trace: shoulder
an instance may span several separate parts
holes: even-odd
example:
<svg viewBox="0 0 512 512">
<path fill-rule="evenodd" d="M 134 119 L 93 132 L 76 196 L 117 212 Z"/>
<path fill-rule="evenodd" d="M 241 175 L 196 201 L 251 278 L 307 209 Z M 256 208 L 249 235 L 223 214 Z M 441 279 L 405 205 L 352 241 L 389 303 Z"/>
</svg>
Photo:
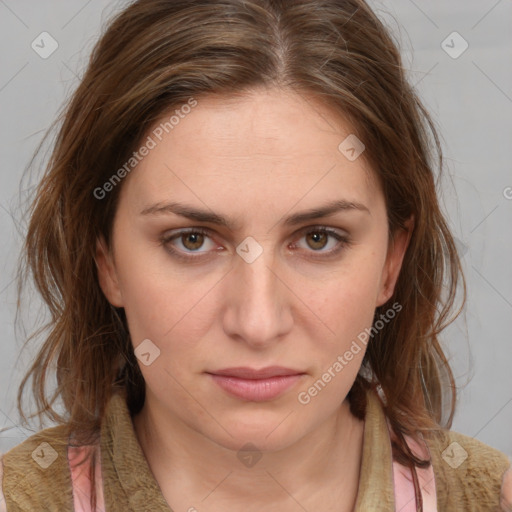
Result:
<svg viewBox="0 0 512 512">
<path fill-rule="evenodd" d="M 71 480 L 67 455 L 67 448 L 68 440 L 63 425 L 46 429 L 34 434 L 1 456 L 1 484 L 0 511 L 50 510 L 72 510 L 72 497 Z M 1 499 L 5 500 L 2 508 Z"/>
<path fill-rule="evenodd" d="M 512 483 L 509 478 L 504 478 L 511 465 L 510 459 L 502 452 L 472 437 L 453 431 L 444 430 L 431 439 L 426 439 L 431 454 L 434 469 L 439 506 L 440 510 L 481 511 L 498 512 L 503 510 L 508 512 L 508 508 L 499 508 L 506 503 L 502 497 L 511 492 L 509 488 Z"/>
</svg>

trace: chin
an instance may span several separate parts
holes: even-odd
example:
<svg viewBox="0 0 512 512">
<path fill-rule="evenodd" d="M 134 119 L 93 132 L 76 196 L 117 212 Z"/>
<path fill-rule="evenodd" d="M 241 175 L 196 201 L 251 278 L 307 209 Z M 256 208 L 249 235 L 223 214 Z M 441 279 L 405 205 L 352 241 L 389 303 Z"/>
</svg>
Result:
<svg viewBox="0 0 512 512">
<path fill-rule="evenodd" d="M 211 439 L 215 442 L 237 453 L 245 451 L 266 452 L 277 452 L 286 448 L 298 440 L 292 437 L 292 432 L 283 430 L 279 435 L 275 433 L 269 436 L 267 432 L 256 432 L 242 431 L 232 432 L 233 438 L 228 435 L 222 437 L 224 439 Z M 293 432 L 294 435 L 297 436 L 297 432 Z"/>
<path fill-rule="evenodd" d="M 235 416 L 228 418 L 227 415 L 218 416 L 224 420 L 219 422 L 225 429 L 221 428 L 215 432 L 216 442 L 232 450 L 238 450 L 249 442 L 262 451 L 277 451 L 283 449 L 297 441 L 300 437 L 300 433 L 296 425 L 296 421 L 290 421 L 292 415 L 289 408 L 279 412 L 275 411 L 265 415 L 260 412 L 248 413 L 244 413 L 242 418 Z"/>
</svg>

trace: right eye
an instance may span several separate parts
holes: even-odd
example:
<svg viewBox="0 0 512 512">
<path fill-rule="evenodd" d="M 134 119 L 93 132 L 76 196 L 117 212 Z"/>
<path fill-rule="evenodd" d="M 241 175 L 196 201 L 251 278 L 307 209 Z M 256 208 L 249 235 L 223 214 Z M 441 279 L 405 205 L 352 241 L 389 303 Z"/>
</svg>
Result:
<svg viewBox="0 0 512 512">
<path fill-rule="evenodd" d="M 197 250 L 204 246 L 206 238 L 211 240 L 209 235 L 209 231 L 203 228 L 191 228 L 165 235 L 160 239 L 161 245 L 174 256 L 183 260 L 191 260 L 201 258 L 212 250 L 200 251 Z M 215 245 L 211 242 L 211 247 Z M 176 241 L 179 243 L 172 243 Z"/>
</svg>

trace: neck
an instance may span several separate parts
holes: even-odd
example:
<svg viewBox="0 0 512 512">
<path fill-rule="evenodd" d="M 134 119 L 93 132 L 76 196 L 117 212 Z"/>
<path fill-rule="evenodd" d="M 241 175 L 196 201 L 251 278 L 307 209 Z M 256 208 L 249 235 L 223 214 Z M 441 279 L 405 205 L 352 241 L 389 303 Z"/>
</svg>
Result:
<svg viewBox="0 0 512 512">
<path fill-rule="evenodd" d="M 201 510 L 222 510 L 226 507 L 249 510 L 248 503 L 256 510 L 298 510 L 298 504 L 311 511 L 320 503 L 336 503 L 335 511 L 352 511 L 356 500 L 362 454 L 364 423 L 351 415 L 347 399 L 343 402 L 339 409 L 316 429 L 308 433 L 293 444 L 274 451 L 250 452 L 245 464 L 240 461 L 241 453 L 217 443 L 154 406 L 147 398 L 142 411 L 133 418 L 134 429 L 148 463 L 168 503 L 177 510 L 194 510 L 191 504 L 201 504 Z"/>
</svg>

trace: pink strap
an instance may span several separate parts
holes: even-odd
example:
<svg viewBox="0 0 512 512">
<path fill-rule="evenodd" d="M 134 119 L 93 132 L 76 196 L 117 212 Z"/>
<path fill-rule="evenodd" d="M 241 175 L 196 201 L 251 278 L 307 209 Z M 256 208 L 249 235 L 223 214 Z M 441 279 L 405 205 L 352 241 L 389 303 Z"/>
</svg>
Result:
<svg viewBox="0 0 512 512">
<path fill-rule="evenodd" d="M 2 461 L 3 455 L 0 455 L 0 512 L 7 512 L 6 506 L 5 497 L 3 493 L 3 459 Z"/>
<path fill-rule="evenodd" d="M 70 468 L 73 491 L 74 512 L 92 512 L 90 501 L 91 491 L 91 486 L 90 471 L 91 463 L 90 459 L 78 467 L 75 462 L 82 460 L 86 453 L 91 450 L 96 450 L 95 480 L 96 486 L 96 512 L 105 512 L 101 468 L 100 448 L 99 443 L 95 445 L 76 447 L 68 445 L 68 451 L 67 451 Z"/>
<path fill-rule="evenodd" d="M 395 506 L 397 512 L 416 512 L 416 505 L 414 485 L 412 474 L 410 469 L 401 465 L 397 461 L 393 461 L 393 473 L 395 493 Z M 434 471 L 432 465 L 425 469 L 417 468 L 416 469 L 423 502 L 423 512 L 437 512 L 437 500 Z M 404 436 L 409 447 L 414 454 L 423 458 L 429 457 L 429 453 L 428 448 L 424 442 L 421 446 L 409 436 Z"/>
</svg>

